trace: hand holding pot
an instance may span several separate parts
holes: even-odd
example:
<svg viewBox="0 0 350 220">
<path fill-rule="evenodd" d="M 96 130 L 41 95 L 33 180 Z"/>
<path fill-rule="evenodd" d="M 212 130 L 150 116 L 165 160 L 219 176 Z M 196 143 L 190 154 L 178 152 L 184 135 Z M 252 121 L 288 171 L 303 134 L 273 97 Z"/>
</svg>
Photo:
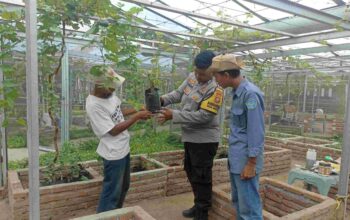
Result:
<svg viewBox="0 0 350 220">
<path fill-rule="evenodd" d="M 171 109 L 165 108 L 161 108 L 163 109 L 159 111 L 160 113 L 159 117 L 158 115 L 157 118 L 158 122 L 162 124 L 166 121 L 169 120 L 171 120 L 173 117 L 173 110 Z"/>
<path fill-rule="evenodd" d="M 147 111 L 146 107 L 145 107 L 143 104 L 139 110 L 140 111 Z"/>
<path fill-rule="evenodd" d="M 145 120 L 146 120 L 150 118 L 152 114 L 150 111 L 144 110 L 140 110 L 142 111 L 138 111 L 136 114 L 136 116 L 138 119 Z"/>
</svg>

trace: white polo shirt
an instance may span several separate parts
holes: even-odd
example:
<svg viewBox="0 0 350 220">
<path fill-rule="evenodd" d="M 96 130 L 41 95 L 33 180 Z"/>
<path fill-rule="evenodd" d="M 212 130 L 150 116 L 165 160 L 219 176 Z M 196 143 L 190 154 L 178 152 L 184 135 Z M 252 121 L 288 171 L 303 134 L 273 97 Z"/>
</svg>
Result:
<svg viewBox="0 0 350 220">
<path fill-rule="evenodd" d="M 86 108 L 87 114 L 91 124 L 93 130 L 96 135 L 100 140 L 98 147 L 96 152 L 102 157 L 107 160 L 118 160 L 124 158 L 130 152 L 130 148 L 129 144 L 130 136 L 127 130 L 115 136 L 110 135 L 108 132 L 116 125 L 124 121 L 123 115 L 121 111 L 121 100 L 117 96 L 113 94 L 112 96 L 106 99 L 97 97 L 93 95 L 89 95 L 86 100 Z"/>
</svg>

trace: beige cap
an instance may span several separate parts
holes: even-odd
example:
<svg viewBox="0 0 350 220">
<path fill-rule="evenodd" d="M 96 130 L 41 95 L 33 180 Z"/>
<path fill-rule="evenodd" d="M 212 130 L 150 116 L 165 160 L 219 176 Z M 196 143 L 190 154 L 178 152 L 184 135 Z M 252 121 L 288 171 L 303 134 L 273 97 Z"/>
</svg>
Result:
<svg viewBox="0 0 350 220">
<path fill-rule="evenodd" d="M 99 65 L 100 66 L 95 66 L 90 69 L 90 75 L 89 77 L 90 81 L 96 84 L 102 85 L 106 87 L 113 88 L 115 88 L 121 86 L 125 80 L 125 78 L 115 72 L 112 68 L 107 66 Z"/>
<path fill-rule="evenodd" d="M 210 67 L 211 70 L 215 72 L 221 72 L 226 70 L 241 69 L 244 67 L 244 61 L 238 58 L 233 54 L 221 54 L 223 55 L 219 55 L 213 58 L 212 63 L 212 64 Z"/>
</svg>

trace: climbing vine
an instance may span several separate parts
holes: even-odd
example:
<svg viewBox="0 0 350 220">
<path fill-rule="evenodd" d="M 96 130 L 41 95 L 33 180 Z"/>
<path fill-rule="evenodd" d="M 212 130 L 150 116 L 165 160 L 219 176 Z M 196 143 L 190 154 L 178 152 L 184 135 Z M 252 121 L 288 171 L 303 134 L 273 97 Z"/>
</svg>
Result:
<svg viewBox="0 0 350 220">
<path fill-rule="evenodd" d="M 0 101 L 0 108 L 6 113 L 10 115 L 14 113 L 15 101 L 19 96 L 22 89 L 21 84 L 23 82 L 24 78 L 23 79 L 24 66 L 22 62 L 14 62 L 15 59 L 21 59 L 21 54 L 18 52 L 16 56 L 16 48 L 20 47 L 22 40 L 17 34 L 17 32 L 24 32 L 25 29 L 23 24 L 20 22 L 24 19 L 24 14 L 22 10 L 17 10 L 11 11 L 7 10 L 0 5 L 0 17 L 2 20 L 0 23 L 0 71 L 2 71 L 4 78 L 3 84 L 0 88 L 0 94 L 4 95 L 4 99 Z M 25 126 L 25 119 L 17 117 L 17 121 L 21 126 Z M 2 126 L 6 127 L 9 123 L 8 117 L 5 117 Z"/>
<path fill-rule="evenodd" d="M 38 38 L 40 43 L 39 48 L 39 58 L 41 78 L 43 79 L 43 97 L 46 104 L 45 108 L 47 111 L 55 128 L 54 139 L 56 154 L 54 161 L 56 161 L 59 155 L 58 139 L 59 129 L 59 121 L 57 120 L 60 109 L 60 98 L 58 88 L 58 82 L 61 70 L 63 57 L 68 47 L 67 41 L 71 36 L 75 36 L 75 31 L 91 26 L 90 30 L 85 33 L 85 37 L 93 36 L 87 47 L 97 44 L 101 52 L 101 56 L 105 64 L 107 60 L 119 67 L 127 66 L 136 67 L 138 63 L 136 56 L 138 49 L 131 42 L 133 36 L 131 27 L 127 24 L 132 18 L 133 14 L 140 11 L 136 8 L 131 8 L 128 12 L 123 12 L 120 4 L 114 5 L 108 0 L 102 0 L 98 1 L 92 0 L 86 0 L 82 1 L 74 0 L 65 0 L 61 1 L 49 0 L 38 0 L 38 19 L 39 23 Z"/>
</svg>

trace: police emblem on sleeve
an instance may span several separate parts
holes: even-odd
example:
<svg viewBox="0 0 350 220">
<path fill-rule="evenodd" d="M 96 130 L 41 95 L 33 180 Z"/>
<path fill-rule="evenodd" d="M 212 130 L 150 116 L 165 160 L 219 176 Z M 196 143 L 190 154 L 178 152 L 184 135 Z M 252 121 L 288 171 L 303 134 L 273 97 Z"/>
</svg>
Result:
<svg viewBox="0 0 350 220">
<path fill-rule="evenodd" d="M 185 90 L 184 88 L 184 92 L 187 96 L 191 91 L 191 88 L 188 86 L 186 86 Z"/>
<path fill-rule="evenodd" d="M 208 111 L 212 113 L 217 114 L 220 107 L 221 107 L 223 99 L 223 91 L 222 89 L 218 87 L 212 95 L 201 103 L 200 108 L 204 110 Z"/>
<path fill-rule="evenodd" d="M 192 78 L 189 78 L 188 80 L 188 84 L 187 82 L 188 86 L 192 87 L 196 84 L 196 80 Z"/>
<path fill-rule="evenodd" d="M 257 106 L 257 100 L 254 98 L 250 98 L 245 102 L 247 103 L 245 103 L 249 111 L 250 110 L 254 110 Z"/>
</svg>

